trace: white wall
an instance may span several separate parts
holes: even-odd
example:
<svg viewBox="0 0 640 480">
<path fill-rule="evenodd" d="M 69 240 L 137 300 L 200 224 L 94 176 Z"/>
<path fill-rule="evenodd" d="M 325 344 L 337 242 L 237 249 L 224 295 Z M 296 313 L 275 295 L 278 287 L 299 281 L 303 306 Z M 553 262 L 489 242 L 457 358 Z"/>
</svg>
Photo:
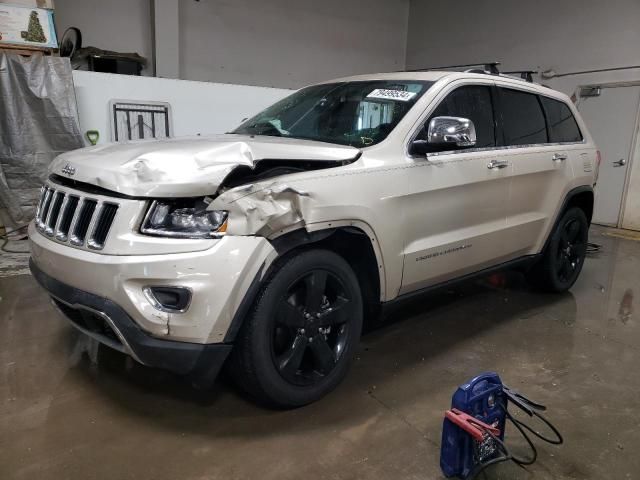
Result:
<svg viewBox="0 0 640 480">
<path fill-rule="evenodd" d="M 124 52 L 136 52 L 148 60 L 147 67 L 143 70 L 143 74 L 148 75 L 153 74 L 153 66 L 151 4 L 149 0 L 56 0 L 54 15 L 59 41 L 67 27 L 73 26 L 80 29 L 83 37 L 83 46 L 91 46 L 103 49 Z"/>
<path fill-rule="evenodd" d="M 276 101 L 291 93 L 289 90 L 224 84 L 110 74 L 80 71 L 73 72 L 81 131 L 83 135 L 87 130 L 98 130 L 100 134 L 100 144 L 111 140 L 109 104 L 110 100 L 145 100 L 167 102 L 171 104 L 173 136 L 223 133 L 237 126 L 243 118 L 251 116 Z"/>
<path fill-rule="evenodd" d="M 399 70 L 404 66 L 409 0 L 268 0 L 212 0 L 197 2 L 191 0 L 180 2 L 180 47 L 181 77 L 187 79 L 295 88 L 327 79 L 359 73 Z"/>
</svg>

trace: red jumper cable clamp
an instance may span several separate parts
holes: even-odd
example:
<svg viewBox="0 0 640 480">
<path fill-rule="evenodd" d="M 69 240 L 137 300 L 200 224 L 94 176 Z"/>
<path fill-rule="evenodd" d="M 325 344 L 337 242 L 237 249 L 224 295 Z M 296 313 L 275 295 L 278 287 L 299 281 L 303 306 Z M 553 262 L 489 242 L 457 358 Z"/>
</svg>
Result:
<svg viewBox="0 0 640 480">
<path fill-rule="evenodd" d="M 470 435 L 475 441 L 482 442 L 485 438 L 487 431 L 495 436 L 500 436 L 500 430 L 492 425 L 489 425 L 475 418 L 470 415 L 455 408 L 445 411 L 445 417 Z"/>
</svg>

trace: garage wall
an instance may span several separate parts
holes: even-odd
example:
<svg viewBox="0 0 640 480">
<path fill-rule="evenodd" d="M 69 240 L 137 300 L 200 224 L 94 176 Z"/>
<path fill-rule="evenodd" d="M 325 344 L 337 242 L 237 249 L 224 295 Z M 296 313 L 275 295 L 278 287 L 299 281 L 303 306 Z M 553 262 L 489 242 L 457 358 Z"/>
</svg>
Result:
<svg viewBox="0 0 640 480">
<path fill-rule="evenodd" d="M 92 46 L 103 49 L 124 52 L 135 52 L 146 58 L 149 62 L 142 74 L 153 75 L 153 59 L 151 13 L 151 0 L 56 0 L 54 14 L 59 40 L 68 27 L 74 26 L 80 29 L 83 37 L 83 46 Z"/>
<path fill-rule="evenodd" d="M 404 65 L 409 0 L 322 0 L 269 0 L 211 0 L 202 2 L 186 1 L 180 2 L 180 57 L 181 75 L 184 79 L 296 88 L 318 81 L 352 74 L 403 69 Z"/>
<path fill-rule="evenodd" d="M 296 88 L 333 77 L 362 73 L 403 69 L 405 60 L 410 0 L 324 0 L 320 2 L 312 0 L 202 0 L 180 0 L 178 12 L 179 34 L 179 75 L 180 79 L 290 88 Z M 153 35 L 153 0 L 57 0 L 55 14 L 59 35 L 69 26 L 77 26 L 83 33 L 83 44 L 111 50 L 138 52 L 150 60 L 150 66 L 142 73 L 152 75 Z"/>
<path fill-rule="evenodd" d="M 640 2 L 636 0 L 618 0 L 614 3 L 592 0 L 542 0 L 526 4 L 509 0 L 459 0 L 453 5 L 449 2 L 435 2 L 427 0 L 411 0 L 407 54 L 408 68 L 497 60 L 503 62 L 503 69 L 555 69 L 561 72 L 619 66 L 640 63 L 638 48 L 640 44 Z"/>
</svg>

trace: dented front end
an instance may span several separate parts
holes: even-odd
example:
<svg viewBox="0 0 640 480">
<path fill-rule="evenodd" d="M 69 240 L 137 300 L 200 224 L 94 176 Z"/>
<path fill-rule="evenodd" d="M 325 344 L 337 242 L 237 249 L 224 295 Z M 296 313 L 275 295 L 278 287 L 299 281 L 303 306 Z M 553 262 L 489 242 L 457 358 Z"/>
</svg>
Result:
<svg viewBox="0 0 640 480">
<path fill-rule="evenodd" d="M 205 196 L 213 196 L 226 188 L 244 183 L 243 176 L 249 182 L 258 181 L 268 177 L 274 171 L 283 173 L 335 167 L 354 161 L 361 153 L 357 148 L 319 142 L 276 137 L 236 135 L 227 134 L 204 137 L 192 137 L 159 141 L 145 141 L 122 144 L 109 144 L 90 147 L 65 153 L 56 158 L 50 168 L 50 174 L 131 197 L 148 198 L 171 198 Z M 239 168 L 240 174 L 233 174 Z"/>
<path fill-rule="evenodd" d="M 282 177 L 339 167 L 352 163 L 360 156 L 360 151 L 353 147 L 304 140 L 236 135 L 218 135 L 218 136 L 90 147 L 60 155 L 50 167 L 51 179 L 63 185 L 77 188 L 96 187 L 107 196 L 112 192 L 116 195 L 141 201 L 151 199 L 192 198 L 201 199 L 209 204 L 209 209 L 228 212 L 229 218 L 226 233 L 236 235 L 256 235 L 267 236 L 282 229 L 302 224 L 304 201 L 310 194 L 286 183 Z"/>
<path fill-rule="evenodd" d="M 315 194 L 298 186 L 296 180 L 309 182 L 321 171 L 353 163 L 361 155 L 358 149 L 308 141 L 262 138 L 258 141 L 242 136 L 228 135 L 215 137 L 92 147 L 61 155 L 52 165 L 37 220 L 30 227 L 33 263 L 42 278 L 61 283 L 71 298 L 58 298 L 58 293 L 49 290 L 59 305 L 80 309 L 87 307 L 72 299 L 96 297 L 116 304 L 138 329 L 154 338 L 199 344 L 225 343 L 233 340 L 228 336 L 234 319 L 247 293 L 255 282 L 260 280 L 277 254 L 269 239 L 281 232 L 305 226 Z M 224 212 L 224 230 L 220 227 L 210 235 L 172 235 L 145 227 L 157 205 L 175 205 L 183 216 L 194 217 L 190 212 Z M 164 308 L 148 293 L 159 288 L 179 288 L 189 293 L 189 300 L 180 311 Z M 106 227 L 100 225 L 105 204 L 115 213 Z M 94 232 L 100 228 L 102 244 L 95 249 Z M 77 231 L 83 223 L 86 227 L 80 236 Z M 88 218 L 84 205 L 92 205 Z"/>
</svg>

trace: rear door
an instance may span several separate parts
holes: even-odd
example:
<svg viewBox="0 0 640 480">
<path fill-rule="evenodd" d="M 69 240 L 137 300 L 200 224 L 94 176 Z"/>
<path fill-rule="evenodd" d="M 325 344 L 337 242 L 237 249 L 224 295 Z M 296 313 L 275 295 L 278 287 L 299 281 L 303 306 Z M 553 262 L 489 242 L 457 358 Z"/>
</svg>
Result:
<svg viewBox="0 0 640 480">
<path fill-rule="evenodd" d="M 500 262 L 504 254 L 503 249 L 506 221 L 508 186 L 512 165 L 508 158 L 502 156 L 496 145 L 496 121 L 494 113 L 493 81 L 472 83 L 456 82 L 445 89 L 435 101 L 436 108 L 425 113 L 416 138 L 426 133 L 424 127 L 434 116 L 451 116 L 468 118 L 474 122 L 477 134 L 477 144 L 472 148 L 435 152 L 423 157 L 408 157 L 411 168 L 407 169 L 408 192 L 401 200 L 405 222 L 403 230 L 405 237 L 404 265 L 401 294 L 448 280 Z"/>
<path fill-rule="evenodd" d="M 586 150 L 580 132 L 569 108 L 558 100 L 540 96 L 534 91 L 503 86 L 499 86 L 499 109 L 505 150 L 514 165 L 507 206 L 508 234 L 505 238 L 505 246 L 514 257 L 537 253 L 573 178 L 572 164 L 577 164 Z"/>
</svg>

